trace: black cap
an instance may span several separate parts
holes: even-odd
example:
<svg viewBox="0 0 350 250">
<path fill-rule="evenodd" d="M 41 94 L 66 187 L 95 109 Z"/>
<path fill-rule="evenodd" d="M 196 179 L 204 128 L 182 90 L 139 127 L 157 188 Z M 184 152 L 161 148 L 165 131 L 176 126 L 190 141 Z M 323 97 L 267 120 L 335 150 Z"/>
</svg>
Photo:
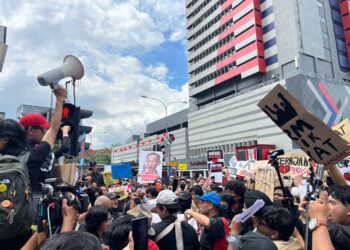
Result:
<svg viewBox="0 0 350 250">
<path fill-rule="evenodd" d="M 237 243 L 237 247 L 234 249 L 243 250 L 276 250 L 278 249 L 276 245 L 267 237 L 257 232 L 249 232 L 240 237 L 240 238 Z"/>
<path fill-rule="evenodd" d="M 94 160 L 95 161 L 91 161 L 89 165 L 90 165 L 90 167 L 96 166 L 97 164 L 98 163 Z"/>
<path fill-rule="evenodd" d="M 270 198 L 264 193 L 258 190 L 251 189 L 247 189 L 245 192 L 244 197 L 244 203 L 246 207 L 247 208 L 251 207 L 258 199 L 262 199 L 265 203 L 264 207 L 271 205 L 273 205 L 273 204 Z M 263 208 L 260 208 L 255 214 L 255 216 L 259 216 L 261 213 Z"/>
<path fill-rule="evenodd" d="M 192 197 L 191 193 L 187 192 L 183 192 L 177 197 L 181 200 L 188 200 L 192 199 Z"/>
</svg>

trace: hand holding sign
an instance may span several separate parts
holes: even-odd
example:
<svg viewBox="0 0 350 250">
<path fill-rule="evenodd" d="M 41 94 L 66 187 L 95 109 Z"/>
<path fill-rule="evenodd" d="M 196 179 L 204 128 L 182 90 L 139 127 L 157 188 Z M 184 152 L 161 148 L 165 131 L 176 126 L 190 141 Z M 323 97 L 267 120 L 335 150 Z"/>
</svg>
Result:
<svg viewBox="0 0 350 250">
<path fill-rule="evenodd" d="M 305 109 L 296 98 L 295 98 L 279 84 L 273 90 L 258 103 L 258 105 L 290 138 L 302 148 L 304 152 L 310 156 L 315 162 L 326 165 L 333 165 L 348 156 L 349 152 L 346 141 L 328 127 L 321 121 Z"/>
</svg>

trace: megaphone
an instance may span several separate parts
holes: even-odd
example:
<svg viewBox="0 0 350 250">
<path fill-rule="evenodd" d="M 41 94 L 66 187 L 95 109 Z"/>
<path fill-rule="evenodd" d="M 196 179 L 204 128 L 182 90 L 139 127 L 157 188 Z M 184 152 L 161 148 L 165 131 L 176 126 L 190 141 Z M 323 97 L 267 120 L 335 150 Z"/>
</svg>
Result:
<svg viewBox="0 0 350 250">
<path fill-rule="evenodd" d="M 37 79 L 39 83 L 43 86 L 51 86 L 51 88 L 57 88 L 58 86 L 58 82 L 62 79 L 66 77 L 71 77 L 75 80 L 80 80 L 84 75 L 84 69 L 83 65 L 79 59 L 74 56 L 70 55 L 66 55 L 63 61 L 63 65 L 57 68 L 39 75 Z"/>
</svg>

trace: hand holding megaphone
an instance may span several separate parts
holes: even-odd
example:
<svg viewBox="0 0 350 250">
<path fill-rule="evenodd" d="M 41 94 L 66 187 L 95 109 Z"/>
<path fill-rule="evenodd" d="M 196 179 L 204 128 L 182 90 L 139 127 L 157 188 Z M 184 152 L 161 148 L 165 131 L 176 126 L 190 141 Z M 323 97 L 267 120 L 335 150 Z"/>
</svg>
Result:
<svg viewBox="0 0 350 250">
<path fill-rule="evenodd" d="M 63 65 L 57 68 L 44 73 L 39 75 L 38 78 L 38 82 L 43 86 L 48 86 L 48 85 L 53 89 L 57 89 L 60 87 L 59 86 L 58 82 L 62 79 L 67 77 L 71 77 L 75 80 L 80 80 L 84 75 L 84 69 L 83 65 L 78 58 L 75 57 L 71 55 L 67 55 L 64 59 L 63 61 Z"/>
</svg>

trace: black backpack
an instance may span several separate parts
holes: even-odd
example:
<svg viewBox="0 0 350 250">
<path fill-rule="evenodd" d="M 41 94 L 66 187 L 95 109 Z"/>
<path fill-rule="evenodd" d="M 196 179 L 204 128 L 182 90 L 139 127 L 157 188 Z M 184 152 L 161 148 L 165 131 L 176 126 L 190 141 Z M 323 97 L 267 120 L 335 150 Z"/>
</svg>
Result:
<svg viewBox="0 0 350 250">
<path fill-rule="evenodd" d="M 10 155 L 4 155 L 0 154 L 0 240 L 12 238 L 19 236 L 29 231 L 32 223 L 31 199 L 30 182 L 26 164 L 31 153 L 27 152 L 18 157 Z"/>
</svg>

